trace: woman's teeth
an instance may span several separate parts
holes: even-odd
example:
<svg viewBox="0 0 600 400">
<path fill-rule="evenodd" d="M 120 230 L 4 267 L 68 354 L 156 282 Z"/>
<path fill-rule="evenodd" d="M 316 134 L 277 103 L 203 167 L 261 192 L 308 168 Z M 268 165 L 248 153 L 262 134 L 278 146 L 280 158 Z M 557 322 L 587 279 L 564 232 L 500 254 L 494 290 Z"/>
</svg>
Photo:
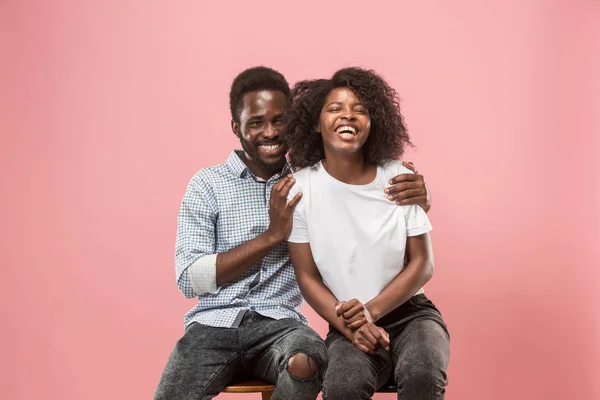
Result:
<svg viewBox="0 0 600 400">
<path fill-rule="evenodd" d="M 343 133 L 355 135 L 357 134 L 356 128 L 355 128 L 352 126 L 341 126 L 337 128 L 336 131 L 339 134 L 343 134 Z"/>
</svg>

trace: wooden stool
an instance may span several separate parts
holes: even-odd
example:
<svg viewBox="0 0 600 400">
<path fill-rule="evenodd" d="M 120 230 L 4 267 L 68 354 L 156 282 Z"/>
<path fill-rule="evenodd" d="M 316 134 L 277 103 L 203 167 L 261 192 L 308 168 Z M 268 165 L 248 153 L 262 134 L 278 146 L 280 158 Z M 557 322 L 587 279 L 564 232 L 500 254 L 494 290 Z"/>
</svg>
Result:
<svg viewBox="0 0 600 400">
<path fill-rule="evenodd" d="M 221 393 L 262 393 L 262 400 L 270 400 L 274 390 L 275 390 L 275 386 L 259 380 L 252 380 L 248 381 L 241 381 L 227 386 Z M 397 386 L 391 381 L 386 384 L 375 392 L 380 393 L 397 393 Z"/>
<path fill-rule="evenodd" d="M 275 390 L 275 386 L 265 382 L 258 380 L 251 380 L 249 381 L 243 381 L 237 382 L 227 386 L 226 388 L 222 390 L 222 393 L 262 393 L 262 400 L 270 400 L 274 390 Z"/>
</svg>

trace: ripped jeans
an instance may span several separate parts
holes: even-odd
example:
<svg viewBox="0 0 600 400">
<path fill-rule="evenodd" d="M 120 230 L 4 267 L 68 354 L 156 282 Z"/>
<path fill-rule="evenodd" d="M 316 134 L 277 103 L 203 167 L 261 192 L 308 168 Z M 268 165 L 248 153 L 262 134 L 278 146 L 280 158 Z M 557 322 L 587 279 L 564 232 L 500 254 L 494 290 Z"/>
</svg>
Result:
<svg viewBox="0 0 600 400">
<path fill-rule="evenodd" d="M 314 400 L 320 392 L 324 373 L 327 365 L 325 344 L 319 335 L 309 327 L 291 318 L 277 320 L 263 316 L 255 312 L 247 311 L 238 328 L 219 328 L 193 323 L 187 329 L 183 337 L 179 340 L 168 361 L 155 394 L 155 400 L 185 400 L 189 399 L 200 400 L 212 399 L 226 386 L 242 376 L 251 376 L 276 385 L 272 400 L 290 399 Z M 294 355 L 300 353 L 308 355 L 316 365 L 317 371 L 313 376 L 304 379 L 293 376 L 288 370 L 288 360 Z"/>
</svg>

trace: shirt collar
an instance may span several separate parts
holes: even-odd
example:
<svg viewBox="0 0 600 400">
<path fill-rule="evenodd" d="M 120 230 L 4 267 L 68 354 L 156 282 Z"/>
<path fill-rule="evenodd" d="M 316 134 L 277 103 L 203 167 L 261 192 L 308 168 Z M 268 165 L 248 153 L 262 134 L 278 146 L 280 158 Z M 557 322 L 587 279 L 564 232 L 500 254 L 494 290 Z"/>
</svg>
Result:
<svg viewBox="0 0 600 400">
<path fill-rule="evenodd" d="M 242 177 L 246 175 L 249 170 L 245 163 L 242 160 L 243 152 L 239 150 L 233 150 L 230 154 L 226 162 L 227 167 L 234 176 L 238 177 Z"/>
</svg>

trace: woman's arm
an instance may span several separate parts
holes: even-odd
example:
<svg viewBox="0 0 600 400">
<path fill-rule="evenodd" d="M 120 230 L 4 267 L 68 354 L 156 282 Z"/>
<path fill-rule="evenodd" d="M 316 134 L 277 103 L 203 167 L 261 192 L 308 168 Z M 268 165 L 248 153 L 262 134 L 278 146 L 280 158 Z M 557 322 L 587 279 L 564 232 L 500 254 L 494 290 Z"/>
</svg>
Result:
<svg viewBox="0 0 600 400">
<path fill-rule="evenodd" d="M 434 268 L 432 247 L 429 233 L 419 235 L 407 238 L 406 246 L 406 250 L 409 260 L 408 264 L 381 293 L 368 302 L 365 306 L 375 322 L 405 302 L 411 297 L 426 283 L 430 280 L 433 275 Z"/>
<path fill-rule="evenodd" d="M 387 334 L 383 329 L 376 326 L 371 323 L 365 324 L 357 330 L 352 330 L 346 326 L 343 318 L 336 315 L 336 309 L 337 300 L 328 288 L 324 285 L 322 278 L 314 261 L 309 243 L 296 243 L 288 242 L 288 247 L 290 255 L 295 272 L 297 281 L 303 295 L 309 304 L 320 316 L 352 342 L 354 346 L 366 353 L 375 354 L 378 346 L 389 350 L 389 338 Z"/>
<path fill-rule="evenodd" d="M 337 316 L 335 308 L 337 301 L 335 297 L 323 282 L 317 267 L 314 261 L 309 243 L 294 243 L 288 242 L 288 247 L 291 259 L 295 272 L 297 281 L 304 297 L 308 303 L 320 316 L 341 333 L 350 340 L 352 340 L 352 331 L 345 324 L 343 318 Z"/>
</svg>

